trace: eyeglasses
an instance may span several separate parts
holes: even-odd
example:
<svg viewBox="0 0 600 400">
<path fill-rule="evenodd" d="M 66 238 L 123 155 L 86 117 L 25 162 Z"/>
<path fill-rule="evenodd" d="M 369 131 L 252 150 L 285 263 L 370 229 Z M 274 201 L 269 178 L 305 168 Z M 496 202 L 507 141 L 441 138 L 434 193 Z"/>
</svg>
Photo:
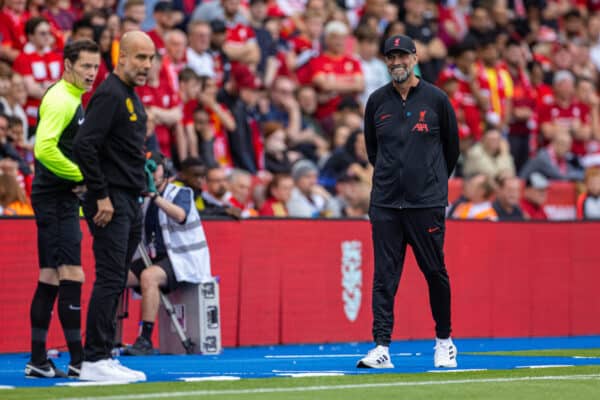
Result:
<svg viewBox="0 0 600 400">
<path fill-rule="evenodd" d="M 43 36 L 47 36 L 51 35 L 51 33 L 48 29 L 48 31 L 44 30 L 45 31 L 37 31 L 36 33 L 39 35 Z"/>
</svg>

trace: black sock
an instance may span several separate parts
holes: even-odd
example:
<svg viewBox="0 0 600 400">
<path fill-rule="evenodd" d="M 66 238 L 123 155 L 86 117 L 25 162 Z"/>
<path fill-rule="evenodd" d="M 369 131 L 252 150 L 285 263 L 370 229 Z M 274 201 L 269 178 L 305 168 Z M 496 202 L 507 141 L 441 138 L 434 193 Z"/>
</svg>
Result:
<svg viewBox="0 0 600 400">
<path fill-rule="evenodd" d="M 83 360 L 83 353 L 81 337 L 81 312 L 80 308 L 81 290 L 82 283 L 77 281 L 67 280 L 61 280 L 58 289 L 58 310 L 59 316 L 71 358 L 70 365 L 79 365 Z"/>
<path fill-rule="evenodd" d="M 152 332 L 153 330 L 154 322 L 142 321 L 142 331 L 141 336 L 145 338 L 150 341 L 151 341 Z"/>
<path fill-rule="evenodd" d="M 38 365 L 44 363 L 47 358 L 46 349 L 46 342 L 48 330 L 51 321 L 52 311 L 58 290 L 58 286 L 48 284 L 39 281 L 32 300 L 30 311 L 31 335 L 31 362 Z"/>
</svg>

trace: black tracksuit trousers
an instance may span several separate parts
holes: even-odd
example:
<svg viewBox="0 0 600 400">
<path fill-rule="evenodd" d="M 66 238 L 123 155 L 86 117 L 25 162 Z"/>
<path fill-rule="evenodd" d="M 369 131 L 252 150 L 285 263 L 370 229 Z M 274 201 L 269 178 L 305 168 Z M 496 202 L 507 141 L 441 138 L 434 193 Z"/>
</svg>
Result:
<svg viewBox="0 0 600 400">
<path fill-rule="evenodd" d="M 449 278 L 445 267 L 443 250 L 445 230 L 445 211 L 443 207 L 429 208 L 397 209 L 372 206 L 369 213 L 372 227 L 372 235 L 375 267 L 372 296 L 373 326 L 373 337 L 377 345 L 389 346 L 394 322 L 394 301 L 402 272 L 407 244 L 411 245 L 418 265 L 425 277 L 428 285 L 431 310 L 435 323 L 436 337 L 441 338 L 449 338 L 451 331 L 451 316 L 450 311 L 451 299 Z M 411 299 L 404 299 L 406 303 Z"/>
<path fill-rule="evenodd" d="M 116 323 L 115 319 L 119 298 L 126 285 L 129 266 L 132 257 L 141 240 L 142 226 L 142 213 L 138 195 L 125 191 L 117 190 L 109 189 L 111 201 L 115 210 L 111 221 L 103 228 L 95 225 L 92 219 L 97 211 L 96 199 L 84 201 L 84 212 L 93 237 L 93 249 L 96 265 L 96 276 L 89 304 L 86 325 L 86 337 L 84 351 L 84 361 L 93 362 L 110 358 L 115 338 Z"/>
</svg>

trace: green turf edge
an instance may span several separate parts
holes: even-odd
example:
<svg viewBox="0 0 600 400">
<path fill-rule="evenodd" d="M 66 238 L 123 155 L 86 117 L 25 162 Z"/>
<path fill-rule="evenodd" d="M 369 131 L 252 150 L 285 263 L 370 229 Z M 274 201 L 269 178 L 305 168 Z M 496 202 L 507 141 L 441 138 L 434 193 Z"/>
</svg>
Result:
<svg viewBox="0 0 600 400">
<path fill-rule="evenodd" d="M 588 348 L 586 349 L 561 349 L 539 350 L 506 351 L 482 352 L 464 352 L 461 354 L 474 355 L 506 356 L 521 356 L 544 357 L 600 357 L 600 348 L 594 348 L 592 349 Z"/>
<path fill-rule="evenodd" d="M 526 377 L 531 376 L 548 376 L 594 374 L 600 374 L 600 366 L 577 366 L 579 367 L 534 369 L 496 370 L 471 372 L 402 374 L 376 374 L 350 375 L 335 377 L 286 378 L 244 379 L 239 381 L 217 382 L 196 382 L 192 383 L 178 382 L 162 382 L 96 387 L 63 387 L 25 388 L 0 390 L 0 400 L 40 400 L 78 398 L 90 396 L 111 396 L 125 394 L 137 394 L 173 391 L 214 390 L 231 390 L 265 388 L 298 387 L 321 385 L 335 385 L 369 383 L 398 382 L 412 382 L 440 380 Z"/>
</svg>

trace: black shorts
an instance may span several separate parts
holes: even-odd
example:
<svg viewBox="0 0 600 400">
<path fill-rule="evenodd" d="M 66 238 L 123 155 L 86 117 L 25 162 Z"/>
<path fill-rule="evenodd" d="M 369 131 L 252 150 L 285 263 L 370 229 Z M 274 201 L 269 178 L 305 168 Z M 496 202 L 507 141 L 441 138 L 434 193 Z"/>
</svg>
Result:
<svg viewBox="0 0 600 400">
<path fill-rule="evenodd" d="M 178 283 L 175 276 L 173 268 L 168 256 L 159 257 L 152 259 L 152 265 L 157 265 L 166 272 L 167 278 L 167 282 L 165 286 L 161 288 L 163 293 L 169 293 L 174 290 L 178 287 Z M 131 272 L 140 280 L 141 273 L 145 269 L 145 265 L 142 259 L 139 259 L 131 263 L 130 268 Z M 139 287 L 135 288 L 136 292 L 140 292 Z"/>
<path fill-rule="evenodd" d="M 81 266 L 81 245 L 82 233 L 80 227 L 79 207 L 80 203 L 78 198 L 72 192 L 56 192 L 44 194 L 33 194 L 31 199 L 36 218 L 39 262 L 39 268 L 55 268 L 65 265 Z"/>
</svg>

